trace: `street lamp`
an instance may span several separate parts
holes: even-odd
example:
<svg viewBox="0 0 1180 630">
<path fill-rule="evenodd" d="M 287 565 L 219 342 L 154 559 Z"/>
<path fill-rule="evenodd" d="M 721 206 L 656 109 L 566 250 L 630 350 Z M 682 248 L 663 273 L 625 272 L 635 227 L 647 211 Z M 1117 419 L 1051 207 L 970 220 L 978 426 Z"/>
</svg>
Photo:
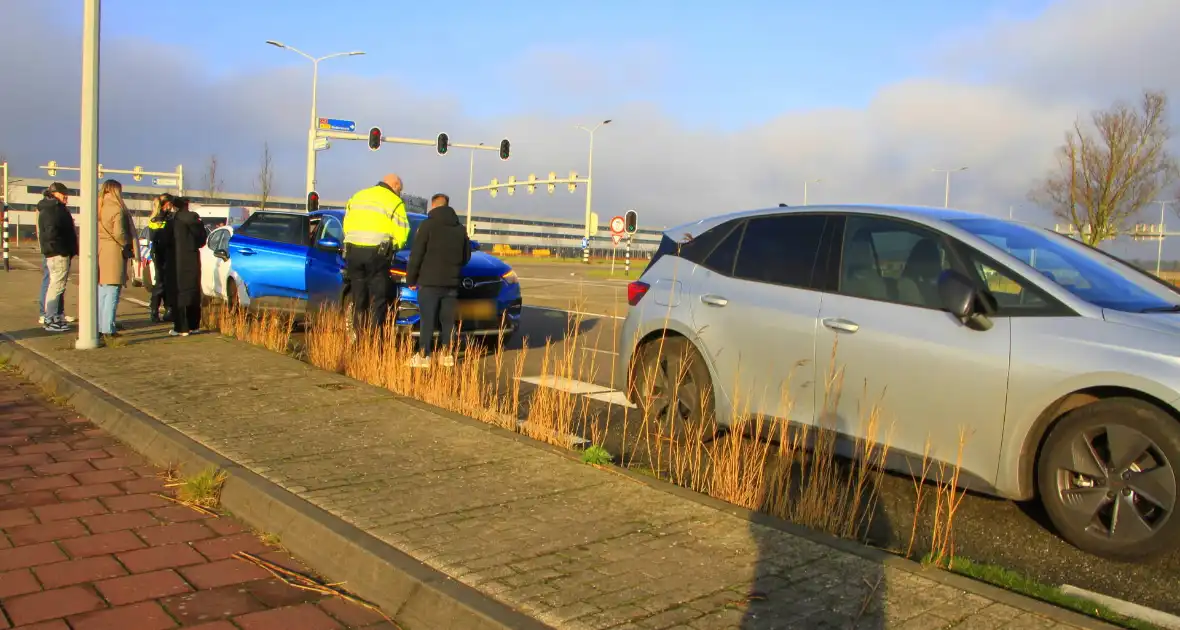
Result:
<svg viewBox="0 0 1180 630">
<path fill-rule="evenodd" d="M 811 180 L 805 180 L 804 185 L 803 204 L 804 206 L 808 205 L 808 188 L 809 184 L 814 183 L 819 183 L 823 181 L 822 179 L 815 179 Z"/>
<path fill-rule="evenodd" d="M 968 166 L 962 166 L 962 167 L 951 169 L 942 169 L 932 168 L 931 172 L 941 172 L 946 174 L 945 196 L 944 201 L 944 207 L 949 207 L 950 175 L 955 172 L 959 172 L 967 170 Z"/>
<path fill-rule="evenodd" d="M 591 128 L 575 124 L 575 128 L 588 132 L 590 136 L 587 176 L 587 187 L 585 217 L 585 226 L 584 235 L 587 245 L 583 252 L 583 259 L 585 263 L 589 263 L 590 240 L 591 236 L 590 232 L 590 228 L 592 209 L 593 164 L 594 134 L 599 128 L 612 122 L 612 119 L 606 119 Z"/>
<path fill-rule="evenodd" d="M 315 177 L 316 159 L 314 143 L 316 138 L 317 116 L 318 65 L 320 61 L 336 57 L 347 56 L 356 56 L 366 54 L 362 51 L 340 52 L 317 58 L 311 56 L 295 48 L 273 40 L 266 40 L 267 44 L 294 52 L 313 62 L 313 75 L 310 126 L 308 134 L 307 155 L 306 193 L 311 193 L 315 188 Z"/>
<path fill-rule="evenodd" d="M 474 156 L 477 150 L 473 148 L 470 152 L 469 171 L 469 184 L 467 196 L 466 227 L 469 236 L 471 236 L 472 214 L 472 205 L 474 181 Z M 477 146 L 485 146 L 482 142 Z"/>
</svg>

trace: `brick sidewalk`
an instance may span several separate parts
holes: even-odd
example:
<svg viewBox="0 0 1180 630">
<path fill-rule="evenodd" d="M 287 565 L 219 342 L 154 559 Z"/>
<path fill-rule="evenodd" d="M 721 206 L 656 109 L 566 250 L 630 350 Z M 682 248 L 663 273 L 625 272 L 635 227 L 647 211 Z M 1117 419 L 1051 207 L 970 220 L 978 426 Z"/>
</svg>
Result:
<svg viewBox="0 0 1180 630">
<path fill-rule="evenodd" d="M 11 371 L 0 368 L 0 629 L 19 628 L 42 630 L 164 630 L 181 626 L 211 630 L 325 630 L 341 628 L 394 628 L 377 614 L 343 600 L 290 587 L 257 565 L 232 557 L 235 552 L 251 553 L 286 567 L 306 573 L 288 554 L 272 549 L 232 518 L 214 518 L 154 495 L 167 492 L 160 473 L 86 420 L 50 402 L 33 386 Z"/>
</svg>

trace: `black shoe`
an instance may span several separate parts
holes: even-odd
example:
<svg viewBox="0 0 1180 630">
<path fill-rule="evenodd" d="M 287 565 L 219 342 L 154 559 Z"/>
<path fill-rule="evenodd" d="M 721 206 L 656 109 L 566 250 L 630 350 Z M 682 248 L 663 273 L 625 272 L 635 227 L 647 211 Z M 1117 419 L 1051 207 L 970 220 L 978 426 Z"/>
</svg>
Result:
<svg viewBox="0 0 1180 630">
<path fill-rule="evenodd" d="M 155 323 L 156 324 L 161 323 L 161 319 L 159 315 L 155 313 L 154 313 L 150 315 L 150 319 L 151 323 Z"/>
</svg>

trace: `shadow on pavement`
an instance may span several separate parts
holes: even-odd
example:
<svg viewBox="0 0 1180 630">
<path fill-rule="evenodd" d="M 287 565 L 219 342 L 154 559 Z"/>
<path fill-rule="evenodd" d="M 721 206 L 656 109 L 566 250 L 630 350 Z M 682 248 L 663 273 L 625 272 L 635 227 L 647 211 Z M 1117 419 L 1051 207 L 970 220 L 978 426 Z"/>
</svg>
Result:
<svg viewBox="0 0 1180 630">
<path fill-rule="evenodd" d="M 598 324 L 600 318 L 589 318 L 562 311 L 525 308 L 522 312 L 520 330 L 526 332 L 517 336 L 505 346 L 505 350 L 520 350 L 526 341 L 531 349 L 542 349 L 546 343 L 557 344 L 565 340 L 573 329 L 578 336 L 588 333 Z"/>
</svg>

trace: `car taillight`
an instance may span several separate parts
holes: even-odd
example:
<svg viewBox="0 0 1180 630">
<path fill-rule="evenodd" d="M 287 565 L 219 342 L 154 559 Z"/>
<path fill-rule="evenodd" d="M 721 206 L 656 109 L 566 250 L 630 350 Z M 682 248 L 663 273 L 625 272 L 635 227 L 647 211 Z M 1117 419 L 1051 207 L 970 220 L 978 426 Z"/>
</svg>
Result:
<svg viewBox="0 0 1180 630">
<path fill-rule="evenodd" d="M 635 281 L 628 284 L 628 290 L 627 299 L 630 306 L 635 306 L 644 296 L 650 288 L 650 285 L 641 281 Z"/>
</svg>

